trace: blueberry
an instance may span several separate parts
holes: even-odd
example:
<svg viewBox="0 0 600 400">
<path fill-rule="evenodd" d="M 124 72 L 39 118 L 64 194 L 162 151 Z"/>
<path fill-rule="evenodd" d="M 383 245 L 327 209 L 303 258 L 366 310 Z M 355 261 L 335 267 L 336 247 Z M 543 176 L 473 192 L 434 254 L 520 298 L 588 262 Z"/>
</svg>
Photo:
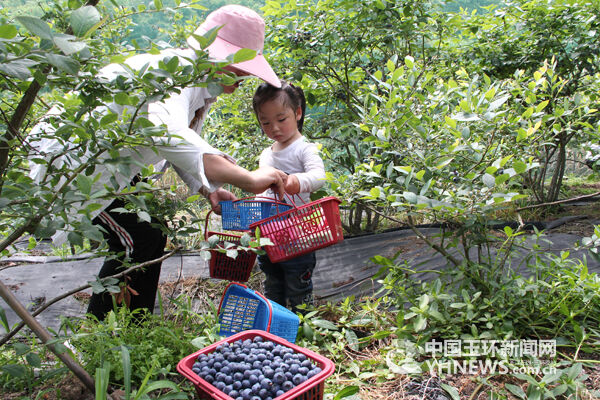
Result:
<svg viewBox="0 0 600 400">
<path fill-rule="evenodd" d="M 250 369 L 247 369 L 243 371 L 243 375 L 244 379 L 249 379 L 249 378 L 251 374 L 251 373 Z"/>
<path fill-rule="evenodd" d="M 256 384 L 259 380 L 256 374 L 251 374 L 248 379 L 251 385 L 252 385 Z"/>
<path fill-rule="evenodd" d="M 226 386 L 224 382 L 220 381 L 218 381 L 214 383 L 214 386 L 218 389 L 222 391 L 224 390 L 225 386 Z"/>
<path fill-rule="evenodd" d="M 269 367 L 265 367 L 263 370 L 263 373 L 266 378 L 273 378 L 274 374 L 275 373 L 273 369 Z"/>
<path fill-rule="evenodd" d="M 206 375 L 204 378 L 205 382 L 206 380 L 207 382 L 212 384 L 214 381 L 214 377 L 211 375 Z"/>
<path fill-rule="evenodd" d="M 264 388 L 261 388 L 259 392 L 258 391 L 258 395 L 261 399 L 265 399 L 268 395 L 268 390 Z"/>
<path fill-rule="evenodd" d="M 233 383 L 233 379 L 231 375 L 226 375 L 223 381 L 228 385 L 232 385 Z"/>
<path fill-rule="evenodd" d="M 276 397 L 283 395 L 285 393 L 284 391 L 280 389 L 280 391 L 279 389 L 276 393 Z"/>
<path fill-rule="evenodd" d="M 282 384 L 282 390 L 286 392 L 290 390 L 294 387 L 294 385 L 291 381 L 287 380 Z"/>
<path fill-rule="evenodd" d="M 273 382 L 278 384 L 282 384 L 285 380 L 285 376 L 283 372 L 276 372 L 273 376 Z"/>
<path fill-rule="evenodd" d="M 244 388 L 250 388 L 251 386 L 250 381 L 247 379 L 245 379 L 241 381 L 243 389 Z"/>
<path fill-rule="evenodd" d="M 241 396 L 245 399 L 250 399 L 252 394 L 252 392 L 250 388 L 245 388 L 240 392 Z"/>
<path fill-rule="evenodd" d="M 237 380 L 232 383 L 233 390 L 240 390 L 242 387 L 242 382 L 238 380 Z M 235 396 L 230 396 L 233 397 Z"/>
<path fill-rule="evenodd" d="M 295 375 L 296 374 L 298 373 L 299 365 L 300 364 L 292 364 L 291 366 L 290 364 L 289 372 L 290 372 Z"/>
<path fill-rule="evenodd" d="M 269 389 L 272 387 L 273 383 L 270 379 L 266 378 L 265 378 L 260 381 L 261 387 L 265 389 Z"/>
<path fill-rule="evenodd" d="M 251 388 L 252 389 L 252 393 L 254 394 L 258 394 L 258 393 L 261 389 L 261 385 L 259 383 L 255 383 Z"/>
<path fill-rule="evenodd" d="M 300 365 L 303 367 L 307 367 L 308 368 L 312 367 L 312 364 L 310 360 L 306 359 L 303 361 L 302 361 Z"/>
<path fill-rule="evenodd" d="M 284 373 L 284 374 L 286 378 L 286 380 L 291 380 L 294 375 L 293 373 L 292 375 L 292 373 L 288 371 Z"/>
<path fill-rule="evenodd" d="M 236 381 L 241 381 L 243 378 L 243 374 L 240 372 L 235 372 L 233 376 L 233 379 Z"/>
<path fill-rule="evenodd" d="M 261 369 L 262 367 L 262 362 L 257 360 L 253 362 L 252 367 L 255 369 Z"/>
<path fill-rule="evenodd" d="M 193 366 L 192 370 L 194 373 L 199 374 L 201 370 L 198 368 L 194 368 Z"/>
<path fill-rule="evenodd" d="M 296 386 L 297 386 L 303 383 L 306 379 L 306 377 L 298 373 L 299 374 L 294 375 L 292 379 L 292 383 Z"/>
<path fill-rule="evenodd" d="M 228 395 L 231 397 L 235 399 L 236 398 L 239 396 L 239 392 L 238 391 L 234 389 L 235 390 L 230 391 Z"/>
<path fill-rule="evenodd" d="M 303 375 L 306 375 L 308 372 L 309 371 L 308 368 L 304 367 L 300 367 L 298 370 L 298 374 L 299 373 Z"/>
</svg>

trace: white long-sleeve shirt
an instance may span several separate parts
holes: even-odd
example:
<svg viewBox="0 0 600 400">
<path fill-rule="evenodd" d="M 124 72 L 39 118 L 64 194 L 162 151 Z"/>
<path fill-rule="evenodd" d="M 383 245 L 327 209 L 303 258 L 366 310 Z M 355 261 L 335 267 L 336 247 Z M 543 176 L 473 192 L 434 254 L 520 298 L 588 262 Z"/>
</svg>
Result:
<svg viewBox="0 0 600 400">
<path fill-rule="evenodd" d="M 200 135 L 203 123 L 210 107 L 215 99 L 206 88 L 196 87 L 188 87 L 181 90 L 179 94 L 174 93 L 164 101 L 151 103 L 141 112 L 156 125 L 165 124 L 167 132 L 163 137 L 153 139 L 157 153 L 152 149 L 152 145 L 120 150 L 120 157 L 130 157 L 143 165 L 158 164 L 165 160 L 170 162 L 192 192 L 197 192 L 202 188 L 210 192 L 217 190 L 223 183 L 209 181 L 204 173 L 203 154 L 215 154 L 222 155 L 234 162 L 232 158 L 208 144 Z M 117 182 L 120 190 L 126 187 L 142 168 L 137 163 L 131 164 L 128 173 L 124 174 L 109 163 L 101 162 L 110 159 L 109 155 L 105 153 L 97 164 L 93 176 L 100 174 L 93 186 L 92 193 L 102 189 L 106 185 L 113 186 L 112 182 Z M 196 58 L 194 50 L 188 49 L 169 49 L 157 55 L 143 54 L 129 58 L 125 63 L 134 69 L 139 69 L 147 63 L 151 66 L 157 66 L 159 61 L 168 56 L 180 56 L 180 64 L 188 64 Z M 49 157 L 54 153 L 63 151 L 64 145 L 51 138 L 45 138 L 30 143 L 39 153 Z M 111 64 L 100 70 L 100 77 L 110 81 L 118 75 L 128 76 L 126 70 L 119 64 Z M 37 182 L 42 182 L 46 173 L 46 165 L 31 164 L 30 176 Z M 51 134 L 55 129 L 49 123 L 43 122 L 31 129 L 30 138 L 42 133 Z M 126 107 L 114 103 L 99 109 L 102 112 L 107 112 L 106 108 L 115 113 L 122 113 Z M 55 161 L 56 166 L 66 163 L 75 168 L 74 160 L 67 155 Z M 92 217 L 100 213 L 112 200 L 97 200 L 93 203 L 99 203 L 103 206 L 94 212 Z M 62 243 L 67 236 L 64 231 L 54 236 L 55 242 Z M 196 115 L 196 110 L 201 110 L 195 126 L 191 128 L 190 124 Z M 68 214 L 77 219 L 77 204 Z"/>
<path fill-rule="evenodd" d="M 293 200 L 297 206 L 310 202 L 310 193 L 316 191 L 324 185 L 325 181 L 325 173 L 324 164 L 319 154 L 318 148 L 316 144 L 309 142 L 302 136 L 282 150 L 278 151 L 273 151 L 271 146 L 264 149 L 260 155 L 259 164 L 260 167 L 269 166 L 279 169 L 291 175 L 295 175 L 298 179 L 300 186 L 299 195 L 303 202 L 297 202 L 297 198 Z M 274 195 L 270 190 L 263 194 L 269 197 L 274 197 Z"/>
</svg>

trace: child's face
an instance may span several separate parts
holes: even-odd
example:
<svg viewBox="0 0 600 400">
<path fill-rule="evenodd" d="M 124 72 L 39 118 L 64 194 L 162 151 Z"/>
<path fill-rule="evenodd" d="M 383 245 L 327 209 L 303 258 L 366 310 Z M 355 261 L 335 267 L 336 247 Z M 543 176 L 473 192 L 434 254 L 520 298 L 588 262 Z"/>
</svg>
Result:
<svg viewBox="0 0 600 400">
<path fill-rule="evenodd" d="M 262 129 L 267 136 L 284 147 L 292 142 L 301 135 L 297 127 L 297 121 L 302 117 L 302 112 L 300 108 L 296 110 L 288 106 L 284 105 L 279 100 L 271 100 L 262 104 L 259 109 L 257 116 Z"/>
</svg>

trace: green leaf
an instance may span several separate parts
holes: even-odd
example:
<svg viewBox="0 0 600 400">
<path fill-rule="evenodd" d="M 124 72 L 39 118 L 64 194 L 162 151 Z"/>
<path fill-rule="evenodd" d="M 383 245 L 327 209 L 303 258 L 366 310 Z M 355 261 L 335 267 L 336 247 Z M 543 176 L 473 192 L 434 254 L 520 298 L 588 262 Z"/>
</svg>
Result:
<svg viewBox="0 0 600 400">
<path fill-rule="evenodd" d="M 16 378 L 23 378 L 26 374 L 26 369 L 23 365 L 15 364 L 7 364 L 9 365 L 4 365 L 0 367 L 2 371 L 7 373 L 12 376 Z"/>
<path fill-rule="evenodd" d="M 410 69 L 412 69 L 414 66 L 414 59 L 412 56 L 408 55 L 404 58 L 405 65 Z"/>
<path fill-rule="evenodd" d="M 106 126 L 111 124 L 118 120 L 118 115 L 114 113 L 110 113 L 103 116 L 100 121 L 100 125 L 102 126 Z"/>
<path fill-rule="evenodd" d="M 250 49 L 245 48 L 241 49 L 235 53 L 233 59 L 233 63 L 238 63 L 254 59 L 256 55 L 256 51 L 251 49 Z"/>
<path fill-rule="evenodd" d="M 47 23 L 39 18 L 27 16 L 20 16 L 15 19 L 22 24 L 30 33 L 43 39 L 52 40 L 54 35 L 53 31 Z"/>
<path fill-rule="evenodd" d="M 427 324 L 427 320 L 424 316 L 420 315 L 418 315 L 414 323 L 413 322 L 413 327 L 416 333 L 417 332 L 421 331 L 426 328 Z"/>
<path fill-rule="evenodd" d="M 154 6 L 156 10 L 161 10 L 163 8 L 163 4 L 161 0 L 154 0 Z"/>
<path fill-rule="evenodd" d="M 496 185 L 498 185 L 502 184 L 507 181 L 510 177 L 510 175 L 506 173 L 505 173 L 496 177 L 495 180 Z"/>
<path fill-rule="evenodd" d="M 458 390 L 455 388 L 447 384 L 443 383 L 440 384 L 440 385 L 443 390 L 450 395 L 453 400 L 460 400 L 460 396 Z"/>
<path fill-rule="evenodd" d="M 48 63 L 61 70 L 72 75 L 77 75 L 79 70 L 80 66 L 79 62 L 72 58 L 60 55 L 54 54 L 47 54 L 46 59 Z"/>
<path fill-rule="evenodd" d="M 190 204 L 191 203 L 195 203 L 200 197 L 200 195 L 198 194 L 194 195 L 193 195 L 186 198 L 186 203 Z"/>
<path fill-rule="evenodd" d="M 138 211 L 137 214 L 138 218 L 142 221 L 149 223 L 151 222 L 151 218 L 149 214 L 145 211 Z"/>
<path fill-rule="evenodd" d="M 25 358 L 28 363 L 31 367 L 38 368 L 42 367 L 41 366 L 41 360 L 38 354 L 36 353 L 28 353 Z"/>
<path fill-rule="evenodd" d="M 527 165 L 526 163 L 522 161 L 517 160 L 513 163 L 513 167 L 516 173 L 519 174 L 520 174 L 526 171 L 527 167 Z"/>
<path fill-rule="evenodd" d="M 477 114 L 468 112 L 459 112 L 459 113 L 452 115 L 452 117 L 451 118 L 457 121 L 467 122 L 472 121 L 476 121 L 480 120 L 479 116 Z"/>
<path fill-rule="evenodd" d="M 97 23 L 101 21 L 101 16 L 97 9 L 93 6 L 84 6 L 72 12 L 70 20 L 71 27 L 75 35 L 79 37 L 84 37 Z"/>
<path fill-rule="evenodd" d="M 505 388 L 509 390 L 510 392 L 516 396 L 521 399 L 526 399 L 527 397 L 525 393 L 521 387 L 511 384 L 505 384 Z"/>
<path fill-rule="evenodd" d="M 549 100 L 547 100 L 540 102 L 536 107 L 536 112 L 540 112 L 549 104 Z"/>
<path fill-rule="evenodd" d="M 76 178 L 76 185 L 80 192 L 86 195 L 90 195 L 92 186 L 92 180 L 88 177 L 82 174 L 79 174 Z"/>
<path fill-rule="evenodd" d="M 54 42 L 59 49 L 66 55 L 70 55 L 79 52 L 87 47 L 87 43 L 77 41 L 73 41 L 68 37 L 55 37 Z"/>
<path fill-rule="evenodd" d="M 15 353 L 17 356 L 21 356 L 26 354 L 31 351 L 31 348 L 23 343 L 15 343 L 13 346 L 14 351 L 15 349 Z"/>
<path fill-rule="evenodd" d="M 7 333 L 10 331 L 8 320 L 6 316 L 6 313 L 3 307 L 0 307 L 0 322 Z"/>
<path fill-rule="evenodd" d="M 322 319 L 318 319 L 313 321 L 312 321 L 314 325 L 320 328 L 326 329 L 329 330 L 336 330 L 338 329 L 337 326 L 330 321 Z"/>
<path fill-rule="evenodd" d="M 345 334 L 348 345 L 352 350 L 357 351 L 359 350 L 359 343 L 358 338 L 356 334 L 353 330 L 349 329 L 346 329 Z"/>
<path fill-rule="evenodd" d="M 13 25 L 1 25 L 0 28 L 0 38 L 5 39 L 10 39 L 14 38 L 17 34 L 18 32 L 15 26 Z"/>
<path fill-rule="evenodd" d="M 79 233 L 75 232 L 69 232 L 67 236 L 68 241 L 73 245 L 76 245 L 82 247 L 83 245 L 83 238 Z"/>
<path fill-rule="evenodd" d="M 485 173 L 482 178 L 483 182 L 487 187 L 492 188 L 495 186 L 496 182 L 495 183 L 495 179 L 492 175 Z"/>
<path fill-rule="evenodd" d="M 403 191 L 403 196 L 408 202 L 412 204 L 416 204 L 418 200 L 418 198 L 416 194 L 412 192 L 405 191 L 404 193 Z"/>
<path fill-rule="evenodd" d="M 6 63 L 0 63 L 0 71 L 10 76 L 21 80 L 25 80 L 31 77 L 31 72 L 29 69 L 30 66 L 37 64 L 37 63 L 31 60 L 16 60 Z"/>
<path fill-rule="evenodd" d="M 311 326 L 305 322 L 304 321 L 302 328 L 302 333 L 305 338 L 312 341 L 314 338 L 314 332 Z"/>
<path fill-rule="evenodd" d="M 120 346 L 121 353 L 121 357 L 123 369 L 123 378 L 125 390 L 125 398 L 129 398 L 131 391 L 131 371 L 132 373 L 130 355 L 128 348 L 124 345 Z"/>
<path fill-rule="evenodd" d="M 346 397 L 352 396 L 359 392 L 359 387 L 357 386 L 346 386 L 336 394 L 333 400 L 339 400 Z"/>
</svg>

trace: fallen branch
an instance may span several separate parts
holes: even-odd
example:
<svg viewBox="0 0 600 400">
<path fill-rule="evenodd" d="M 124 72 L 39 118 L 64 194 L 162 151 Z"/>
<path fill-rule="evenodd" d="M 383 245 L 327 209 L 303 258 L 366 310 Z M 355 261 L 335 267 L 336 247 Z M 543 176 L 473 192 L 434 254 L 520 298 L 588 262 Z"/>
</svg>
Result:
<svg viewBox="0 0 600 400">
<path fill-rule="evenodd" d="M 438 252 L 442 255 L 448 260 L 452 262 L 456 266 L 460 265 L 460 262 L 443 248 L 427 238 L 416 226 L 411 216 L 407 216 L 408 224 L 404 221 L 401 221 L 393 217 L 386 215 L 372 207 L 365 205 L 365 207 L 371 210 L 382 217 L 391 221 L 405 225 L 407 225 L 421 240 L 425 241 L 427 245 Z"/>
<path fill-rule="evenodd" d="M 554 205 L 566 203 L 579 200 L 595 197 L 599 195 L 600 195 L 600 191 L 599 191 L 592 194 L 584 195 L 568 199 L 551 202 L 532 205 L 519 208 L 516 209 L 516 211 L 520 211 L 528 209 L 536 208 Z"/>
</svg>

